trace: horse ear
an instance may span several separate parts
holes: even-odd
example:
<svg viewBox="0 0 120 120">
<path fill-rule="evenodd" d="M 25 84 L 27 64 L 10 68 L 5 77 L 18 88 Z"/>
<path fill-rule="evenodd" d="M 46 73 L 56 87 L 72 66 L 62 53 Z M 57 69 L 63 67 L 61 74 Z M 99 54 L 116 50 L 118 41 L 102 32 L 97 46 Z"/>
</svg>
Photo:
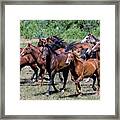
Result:
<svg viewBox="0 0 120 120">
<path fill-rule="evenodd" d="M 45 47 L 49 47 L 49 45 L 47 44 L 45 44 Z"/>
<path fill-rule="evenodd" d="M 41 40 L 41 38 L 39 38 L 39 43 Z"/>
<path fill-rule="evenodd" d="M 28 43 L 28 47 L 30 47 L 30 43 Z"/>
</svg>

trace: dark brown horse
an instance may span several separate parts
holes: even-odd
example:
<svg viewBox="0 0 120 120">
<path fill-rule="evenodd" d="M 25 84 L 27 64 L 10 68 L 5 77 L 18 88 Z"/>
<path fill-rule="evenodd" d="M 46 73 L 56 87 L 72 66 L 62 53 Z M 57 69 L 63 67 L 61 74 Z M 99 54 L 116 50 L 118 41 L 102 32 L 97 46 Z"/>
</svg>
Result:
<svg viewBox="0 0 120 120">
<path fill-rule="evenodd" d="M 97 90 L 99 95 L 100 81 L 100 65 L 99 60 L 95 59 L 89 59 L 86 61 L 83 60 L 79 58 L 78 57 L 74 52 L 70 52 L 68 55 L 68 57 L 66 63 L 69 64 L 70 64 L 70 69 L 71 73 L 74 78 L 75 83 L 76 85 L 76 89 L 78 93 L 81 93 L 81 87 L 79 83 L 79 82 L 83 80 L 83 78 L 87 78 L 89 77 L 93 78 L 93 84 L 92 86 L 93 90 L 96 90 L 95 84 L 96 80 L 97 77 L 97 82 L 98 88 Z"/>
<path fill-rule="evenodd" d="M 46 61 L 45 60 L 42 56 L 42 47 L 38 47 L 31 45 L 33 44 L 28 43 L 28 44 L 23 50 L 21 53 L 21 56 L 24 56 L 30 54 L 33 58 L 37 64 L 37 65 L 40 69 L 40 71 L 39 75 L 41 78 L 41 86 L 43 82 L 43 79 L 45 71 L 45 65 Z"/>
<path fill-rule="evenodd" d="M 46 44 L 50 45 L 54 44 L 53 48 L 54 46 L 56 50 L 56 46 L 58 48 L 60 45 L 63 49 L 65 47 L 66 43 L 60 38 L 56 36 L 50 36 L 52 37 L 44 38 L 39 38 L 38 47 L 45 46 Z"/>
<path fill-rule="evenodd" d="M 64 91 L 68 76 L 69 69 L 69 65 L 68 65 L 65 63 L 67 58 L 67 53 L 63 53 L 59 54 L 54 51 L 51 46 L 47 45 L 43 48 L 43 56 L 45 57 L 46 61 L 46 69 L 49 75 L 49 87 L 47 93 L 47 95 L 50 95 L 51 93 L 51 85 L 52 85 L 55 91 L 60 91 L 55 87 L 54 80 L 55 75 L 57 72 L 61 72 L 63 73 L 64 81 L 63 87 L 59 90 L 62 91 Z"/>
</svg>

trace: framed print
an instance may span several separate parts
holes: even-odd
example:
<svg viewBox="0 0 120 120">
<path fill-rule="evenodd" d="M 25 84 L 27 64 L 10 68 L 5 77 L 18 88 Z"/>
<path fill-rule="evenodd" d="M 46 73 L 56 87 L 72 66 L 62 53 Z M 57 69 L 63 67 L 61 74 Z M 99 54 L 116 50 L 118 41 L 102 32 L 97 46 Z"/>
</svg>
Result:
<svg viewBox="0 0 120 120">
<path fill-rule="evenodd" d="M 1 2 L 1 79 L 1 118 L 4 119 L 119 119 L 119 8 L 120 6 L 118 0 L 98 1 L 71 1 L 64 1 L 14 1 L 5 1 Z"/>
</svg>

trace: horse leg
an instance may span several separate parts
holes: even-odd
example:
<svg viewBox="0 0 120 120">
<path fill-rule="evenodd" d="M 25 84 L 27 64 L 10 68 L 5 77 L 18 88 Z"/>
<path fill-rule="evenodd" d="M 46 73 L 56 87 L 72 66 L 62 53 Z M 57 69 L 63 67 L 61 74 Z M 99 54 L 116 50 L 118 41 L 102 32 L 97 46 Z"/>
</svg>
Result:
<svg viewBox="0 0 120 120">
<path fill-rule="evenodd" d="M 32 64 L 31 67 L 34 71 L 34 73 L 32 77 L 31 76 L 31 80 L 34 79 L 35 74 L 36 76 L 36 80 L 34 81 L 38 82 L 37 78 L 38 74 L 38 69 L 36 65 L 34 64 Z"/>
<path fill-rule="evenodd" d="M 72 75 L 70 75 L 72 81 L 74 81 L 74 79 Z"/>
<path fill-rule="evenodd" d="M 97 89 L 97 93 L 99 96 L 100 86 L 100 70 L 98 69 L 96 73 L 97 81 L 97 87 L 98 85 Z"/>
<path fill-rule="evenodd" d="M 23 65 L 20 65 L 20 73 L 22 69 L 24 66 L 25 68 L 25 64 L 21 64 Z"/>
<path fill-rule="evenodd" d="M 51 76 L 51 81 L 52 79 L 51 83 L 52 82 L 53 89 L 54 87 L 55 92 L 59 92 L 58 91 L 55 86 L 54 82 L 54 78 L 56 73 L 56 71 L 52 71 Z"/>
<path fill-rule="evenodd" d="M 84 79 L 83 78 L 82 75 L 78 77 L 77 80 L 75 80 L 76 89 L 78 93 L 78 94 L 82 94 L 81 91 L 80 81 Z"/>
<path fill-rule="evenodd" d="M 56 92 L 57 90 L 55 87 L 54 83 L 54 79 L 53 79 L 55 75 L 54 73 L 53 75 L 53 71 L 52 73 L 50 69 L 48 71 L 49 78 L 48 85 L 48 89 L 46 94 L 47 96 L 51 95 L 51 84 Z"/>
<path fill-rule="evenodd" d="M 51 76 L 51 72 L 48 71 L 49 77 L 48 85 L 48 89 L 46 94 L 48 97 L 51 93 L 51 82 L 52 84 Z"/>
<path fill-rule="evenodd" d="M 59 77 L 62 84 L 63 80 L 63 79 L 59 71 Z"/>
<path fill-rule="evenodd" d="M 100 86 L 100 77 L 98 75 L 97 79 L 97 83 L 98 89 L 97 88 L 98 94 L 99 96 Z"/>
<path fill-rule="evenodd" d="M 76 92 L 77 90 L 78 94 L 82 94 L 81 91 L 81 87 L 79 82 L 74 84 L 76 85 Z"/>
<path fill-rule="evenodd" d="M 68 68 L 64 69 L 63 71 L 64 83 L 62 89 L 61 87 L 60 91 L 64 92 L 64 91 L 66 84 L 68 76 L 69 70 Z"/>
<path fill-rule="evenodd" d="M 96 76 L 95 73 L 92 77 L 93 81 L 92 87 L 95 92 L 96 90 L 95 84 L 96 80 Z"/>
<path fill-rule="evenodd" d="M 98 88 L 98 93 L 99 95 L 100 87 L 100 80 L 99 77 L 97 81 L 99 82 L 97 82 Z"/>
<path fill-rule="evenodd" d="M 20 65 L 20 73 L 22 68 Z"/>
<path fill-rule="evenodd" d="M 41 87 L 43 84 L 43 80 L 45 71 L 45 67 L 44 66 L 40 66 L 40 71 L 39 75 L 41 78 Z"/>
</svg>

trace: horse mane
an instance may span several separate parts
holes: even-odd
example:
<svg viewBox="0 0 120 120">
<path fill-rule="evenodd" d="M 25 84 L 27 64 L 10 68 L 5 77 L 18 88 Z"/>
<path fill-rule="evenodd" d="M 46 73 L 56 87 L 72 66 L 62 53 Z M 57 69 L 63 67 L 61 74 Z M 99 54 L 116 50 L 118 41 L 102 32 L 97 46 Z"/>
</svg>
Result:
<svg viewBox="0 0 120 120">
<path fill-rule="evenodd" d="M 37 48 L 39 46 L 35 46 L 29 43 L 28 42 L 28 47 L 33 46 L 31 47 Z"/>
<path fill-rule="evenodd" d="M 93 34 L 91 36 L 97 41 L 101 41 L 97 38 L 93 35 Z"/>
<path fill-rule="evenodd" d="M 74 48 L 78 48 L 76 46 L 77 44 L 80 45 L 81 49 L 82 47 L 82 45 L 88 45 L 89 47 L 90 48 L 91 48 L 90 44 L 86 43 L 75 42 L 75 41 L 67 45 L 67 47 L 65 51 L 68 52 L 69 50 L 73 50 Z"/>
<path fill-rule="evenodd" d="M 60 38 L 56 36 L 51 36 L 54 38 L 60 41 L 63 41 L 62 38 Z"/>
<path fill-rule="evenodd" d="M 39 46 L 35 46 L 29 43 L 28 42 L 28 47 L 31 47 L 32 51 L 34 48 L 35 51 L 39 51 L 41 54 L 40 47 Z"/>
<path fill-rule="evenodd" d="M 79 57 L 76 53 L 73 53 L 74 59 L 82 63 L 85 61 Z"/>
<path fill-rule="evenodd" d="M 75 43 L 75 41 L 70 43 L 66 46 L 65 51 L 65 52 L 69 52 L 68 51 L 73 49 L 75 46 L 76 41 Z"/>
<path fill-rule="evenodd" d="M 61 43 L 65 43 L 63 42 L 64 40 L 63 39 L 56 36 L 52 36 L 52 38 L 51 36 L 52 40 L 57 40 L 55 42 Z"/>
<path fill-rule="evenodd" d="M 54 51 L 50 45 L 46 44 L 45 47 L 47 47 L 53 54 L 58 55 L 60 55 L 58 53 Z"/>
</svg>

